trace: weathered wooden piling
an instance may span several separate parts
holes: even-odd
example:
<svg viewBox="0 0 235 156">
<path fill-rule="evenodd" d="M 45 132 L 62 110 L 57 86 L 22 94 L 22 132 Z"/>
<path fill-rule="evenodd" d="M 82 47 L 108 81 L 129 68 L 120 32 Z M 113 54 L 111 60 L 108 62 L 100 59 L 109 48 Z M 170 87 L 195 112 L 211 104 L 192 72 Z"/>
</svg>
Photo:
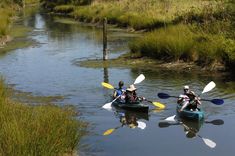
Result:
<svg viewBox="0 0 235 156">
<path fill-rule="evenodd" d="M 107 43 L 107 18 L 104 18 L 103 21 L 103 60 L 107 60 L 108 58 Z"/>
</svg>

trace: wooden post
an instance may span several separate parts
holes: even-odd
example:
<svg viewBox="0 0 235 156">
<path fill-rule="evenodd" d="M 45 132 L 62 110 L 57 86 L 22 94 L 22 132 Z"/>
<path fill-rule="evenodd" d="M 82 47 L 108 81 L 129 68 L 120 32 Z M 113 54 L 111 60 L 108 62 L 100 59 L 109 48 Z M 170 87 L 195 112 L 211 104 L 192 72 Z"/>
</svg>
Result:
<svg viewBox="0 0 235 156">
<path fill-rule="evenodd" d="M 108 72 L 108 68 L 105 67 L 104 70 L 104 82 L 110 83 L 109 82 L 109 77 Z"/>
<path fill-rule="evenodd" d="M 104 18 L 103 21 L 103 60 L 107 60 L 108 59 L 107 44 L 107 18 Z"/>
</svg>

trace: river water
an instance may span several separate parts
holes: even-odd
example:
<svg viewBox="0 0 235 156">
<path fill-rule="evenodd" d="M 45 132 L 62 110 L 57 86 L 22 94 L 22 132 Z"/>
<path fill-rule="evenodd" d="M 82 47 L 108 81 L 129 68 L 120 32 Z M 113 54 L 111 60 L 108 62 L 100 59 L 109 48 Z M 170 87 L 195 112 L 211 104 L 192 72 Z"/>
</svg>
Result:
<svg viewBox="0 0 235 156">
<path fill-rule="evenodd" d="M 23 19 L 22 24 L 29 26 L 34 30 L 29 34 L 29 38 L 36 40 L 38 44 L 22 49 L 18 49 L 0 56 L 0 74 L 4 76 L 8 84 L 14 84 L 15 89 L 25 92 L 29 92 L 34 95 L 43 96 L 63 96 L 66 98 L 58 104 L 65 105 L 72 105 L 82 113 L 78 118 L 89 122 L 88 135 L 83 138 L 79 147 L 79 156 L 89 155 L 110 156 L 126 156 L 133 155 L 137 156 L 148 155 L 179 155 L 184 156 L 188 155 L 219 156 L 223 155 L 230 156 L 234 155 L 235 151 L 234 147 L 235 139 L 235 76 L 231 75 L 222 75 L 214 73 L 209 74 L 203 70 L 201 73 L 187 72 L 183 73 L 171 71 L 122 68 L 85 68 L 77 65 L 77 61 L 102 58 L 102 29 L 97 27 L 89 26 L 54 17 L 43 15 L 38 13 Z M 205 110 L 206 114 L 205 122 L 199 123 L 193 123 L 183 122 L 183 124 L 173 124 L 165 127 L 159 126 L 159 122 L 165 118 L 176 114 L 176 98 L 162 99 L 157 98 L 157 93 L 162 92 L 172 95 L 179 95 L 182 91 L 182 86 L 186 85 L 190 85 L 195 92 L 199 94 L 203 89 L 206 84 L 213 80 L 216 84 L 216 88 L 201 97 L 209 99 L 219 98 L 224 99 L 225 103 L 220 106 L 215 105 L 210 102 L 203 102 L 202 108 Z M 116 86 L 119 80 L 123 80 L 127 84 L 131 84 L 141 72 L 147 78 L 141 83 L 137 85 L 139 95 L 143 96 L 152 101 L 158 101 L 166 105 L 166 109 L 161 111 L 156 109 L 150 104 L 150 110 L 148 114 L 118 111 L 108 111 L 101 108 L 105 103 L 110 102 L 110 96 L 113 91 L 102 87 L 101 82 L 105 81 Z M 110 29 L 108 39 L 108 48 L 110 52 L 110 58 L 114 58 L 128 51 L 128 42 L 140 35 L 132 34 L 119 30 Z M 211 140 L 216 143 L 216 147 L 212 149 L 206 145 L 200 136 Z M 146 128 L 142 129 L 135 124 L 137 120 L 146 123 Z M 113 128 L 118 128 L 109 135 L 103 136 L 104 131 Z M 220 119 L 220 125 L 213 124 L 215 119 Z M 188 134 L 186 126 L 190 128 L 192 132 Z M 124 119 L 129 123 L 122 126 Z"/>
</svg>

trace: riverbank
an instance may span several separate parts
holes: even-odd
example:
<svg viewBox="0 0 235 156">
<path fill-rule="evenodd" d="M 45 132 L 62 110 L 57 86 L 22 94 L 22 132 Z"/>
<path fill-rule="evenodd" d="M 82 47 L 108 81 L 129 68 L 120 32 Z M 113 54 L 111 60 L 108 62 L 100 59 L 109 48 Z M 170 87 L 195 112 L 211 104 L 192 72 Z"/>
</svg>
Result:
<svg viewBox="0 0 235 156">
<path fill-rule="evenodd" d="M 175 2 L 171 0 L 165 1 L 142 1 L 138 0 L 132 1 L 128 0 L 120 1 L 97 1 L 95 0 L 88 4 L 84 5 L 69 3 L 57 3 L 55 0 L 54 3 L 44 1 L 43 6 L 54 13 L 67 16 L 83 22 L 92 23 L 101 23 L 104 17 L 108 18 L 108 23 L 115 24 L 120 27 L 125 27 L 131 30 L 138 30 L 147 31 L 141 38 L 137 38 L 134 42 L 130 43 L 129 49 L 133 54 L 137 54 L 143 57 L 147 57 L 165 62 L 183 62 L 191 64 L 192 63 L 203 68 L 208 67 L 207 69 L 212 70 L 222 65 L 229 70 L 235 63 L 235 59 L 234 55 L 235 51 L 234 8 L 234 2 L 226 0 L 220 1 L 187 1 L 183 0 Z"/>
<path fill-rule="evenodd" d="M 5 83 L 0 77 L 0 122 L 1 126 L 0 133 L 0 155 L 75 155 L 78 150 L 78 145 L 82 136 L 84 136 L 86 132 L 87 123 L 84 122 L 78 119 L 79 113 L 71 106 L 66 106 L 62 107 L 55 104 L 59 99 L 60 101 L 64 97 L 54 96 L 56 97 L 34 96 L 28 93 L 17 91 L 10 87 L 5 85 Z M 28 35 L 32 30 L 32 29 L 22 24 L 21 14 L 25 17 L 31 15 L 30 11 L 24 7 L 35 5 L 35 0 L 21 1 L 17 1 L 20 3 L 15 3 L 15 1 L 4 1 L 6 0 L 0 2 L 0 19 L 1 23 L 0 28 L 0 55 L 13 50 L 26 47 L 35 43 L 33 39 L 28 39 Z M 34 11 L 39 8 L 32 8 Z M 23 4 L 20 2 L 27 2 Z"/>
<path fill-rule="evenodd" d="M 221 64 L 217 64 L 212 67 L 213 66 L 206 66 L 202 68 L 202 67 L 192 62 L 177 61 L 173 62 L 167 62 L 160 60 L 152 59 L 148 57 L 130 57 L 131 54 L 124 54 L 123 56 L 119 57 L 116 59 L 112 59 L 104 61 L 100 59 L 96 60 L 92 60 L 78 61 L 74 62 L 74 64 L 82 67 L 89 68 L 130 68 L 137 69 L 135 68 L 142 69 L 156 71 L 161 70 L 165 70 L 181 72 L 193 72 L 198 73 L 202 71 L 216 71 L 225 72 L 226 68 Z"/>
<path fill-rule="evenodd" d="M 0 2 L 0 14 L 1 14 L 0 18 L 1 22 L 0 29 L 0 53 L 2 53 L 10 51 L 15 49 L 20 48 L 26 47 L 35 43 L 31 40 L 26 40 L 27 34 L 31 31 L 29 27 L 23 26 L 18 26 L 17 22 L 21 13 L 25 11 L 23 10 L 27 7 L 37 6 L 39 4 L 39 0 L 28 0 L 13 2 L 15 1 L 6 1 L 4 0 Z"/>
<path fill-rule="evenodd" d="M 4 82 L 1 78 L 0 83 L 0 121 L 1 125 L 0 134 L 0 144 L 1 142 L 0 150 L 0 154 L 3 155 L 7 154 L 10 155 L 33 155 L 37 154 L 44 155 L 52 155 L 71 154 L 77 151 L 77 146 L 81 138 L 85 133 L 86 123 L 76 119 L 77 113 L 73 108 L 67 107 L 62 108 L 55 105 L 50 102 L 55 98 L 49 97 L 44 99 L 43 104 L 32 105 L 32 102 L 31 105 L 27 105 L 11 99 L 10 88 L 4 84 Z M 21 94 L 20 97 L 25 96 L 24 100 L 28 99 L 29 101 L 38 101 L 37 97 L 27 95 L 27 96 Z"/>
</svg>

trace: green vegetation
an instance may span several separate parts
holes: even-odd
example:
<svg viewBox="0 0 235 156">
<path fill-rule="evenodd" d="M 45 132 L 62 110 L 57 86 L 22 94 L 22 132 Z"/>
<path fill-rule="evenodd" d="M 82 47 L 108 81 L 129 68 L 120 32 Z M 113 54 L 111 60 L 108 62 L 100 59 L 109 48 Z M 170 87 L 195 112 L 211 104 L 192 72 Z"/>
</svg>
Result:
<svg viewBox="0 0 235 156">
<path fill-rule="evenodd" d="M 14 20 L 16 15 L 19 10 L 21 10 L 22 6 L 28 5 L 33 3 L 37 3 L 40 1 L 38 0 L 1 0 L 0 3 L 0 22 L 1 20 L 0 29 L 0 47 L 4 45 L 5 45 L 5 43 L 9 41 L 9 37 L 7 37 L 9 34 L 11 30 L 11 24 L 13 20 Z"/>
<path fill-rule="evenodd" d="M 194 1 L 180 0 L 176 1 L 172 0 L 119 0 L 111 0 L 107 1 L 95 0 L 90 5 L 82 6 L 77 5 L 70 1 L 56 0 L 48 1 L 42 0 L 45 7 L 46 6 L 52 6 L 53 11 L 61 13 L 68 13 L 68 8 L 70 15 L 78 19 L 83 20 L 90 22 L 96 22 L 101 21 L 105 16 L 111 24 L 112 23 L 119 24 L 119 26 L 128 26 L 132 27 L 137 30 L 142 29 L 150 29 L 163 26 L 167 24 L 178 22 L 180 18 L 181 20 L 186 14 L 188 15 L 191 8 L 195 14 L 201 14 L 204 10 L 203 11 L 205 5 L 210 5 L 212 10 L 216 10 L 219 2 L 206 1 L 202 1 L 192 0 Z M 65 7 L 66 4 L 68 7 Z"/>
<path fill-rule="evenodd" d="M 144 30 L 148 31 L 144 36 L 129 44 L 133 56 L 146 56 L 160 60 L 169 61 L 178 61 L 193 62 L 199 65 L 213 69 L 219 66 L 224 66 L 229 67 L 235 65 L 235 4 L 233 0 L 194 0 L 190 1 L 186 0 L 112 0 L 73 0 L 69 1 L 59 0 L 48 1 L 42 0 L 44 7 L 50 8 L 53 12 L 67 15 L 84 22 L 96 23 L 101 21 L 105 17 L 107 18 L 109 23 L 124 27 L 130 27 L 136 30 Z"/>
<path fill-rule="evenodd" d="M 18 103 L 12 101 L 9 96 L 8 88 L 4 84 L 4 82 L 1 78 L 0 83 L 0 126 L 1 124 L 0 133 L 0 155 L 55 155 L 60 155 L 72 153 L 74 152 L 81 137 L 84 133 L 85 123 L 79 121 L 75 118 L 76 114 L 72 109 L 68 108 L 61 108 L 53 105 L 49 105 L 31 106 Z"/>
<path fill-rule="evenodd" d="M 234 62 L 235 43 L 234 40 L 226 38 L 225 36 L 218 34 L 213 34 L 203 33 L 199 31 L 196 31 L 194 27 L 190 26 L 182 25 L 177 25 L 175 26 L 170 26 L 166 28 L 162 28 L 148 33 L 143 37 L 131 43 L 130 44 L 130 48 L 133 53 L 139 52 L 143 56 L 147 56 L 161 60 L 168 61 L 176 61 L 183 60 L 187 62 L 191 62 L 192 61 L 197 63 L 203 66 L 209 66 L 213 68 L 214 65 L 223 63 Z"/>
<path fill-rule="evenodd" d="M 5 6 L 5 4 L 4 6 L 2 2 L 0 2 L 0 16 L 1 14 L 0 19 L 1 22 L 0 27 L 0 39 L 4 36 L 6 36 L 9 32 L 9 25 L 11 21 L 11 17 L 13 16 L 15 11 L 12 10 L 16 10 L 14 8 L 12 9 L 8 7 Z"/>
</svg>

